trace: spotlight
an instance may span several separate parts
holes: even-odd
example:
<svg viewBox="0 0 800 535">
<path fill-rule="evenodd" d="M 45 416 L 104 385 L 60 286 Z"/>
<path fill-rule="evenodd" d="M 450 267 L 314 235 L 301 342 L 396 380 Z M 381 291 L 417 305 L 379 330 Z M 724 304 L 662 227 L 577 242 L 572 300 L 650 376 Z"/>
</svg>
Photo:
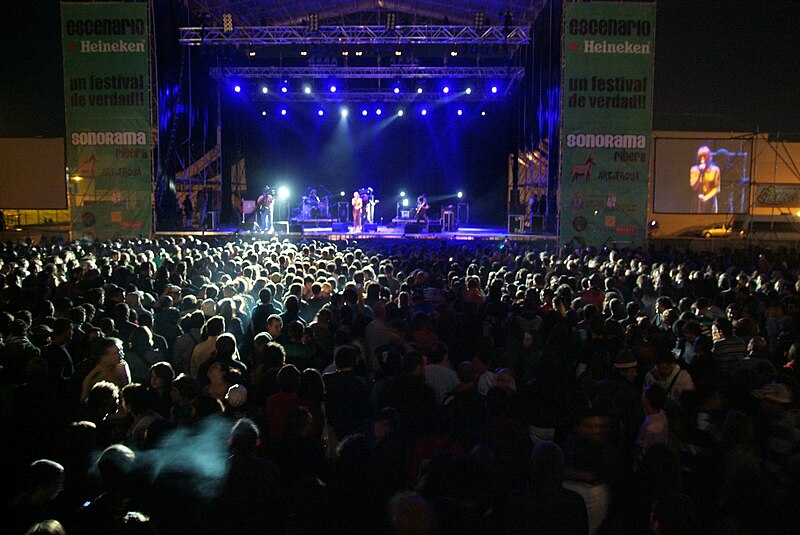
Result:
<svg viewBox="0 0 800 535">
<path fill-rule="evenodd" d="M 319 116 L 323 116 L 324 114 L 324 110 L 320 109 L 321 110 L 317 110 L 319 111 L 317 112 Z"/>
<path fill-rule="evenodd" d="M 396 50 L 394 53 L 394 55 L 400 57 L 398 56 L 402 56 L 402 51 L 400 50 Z"/>
<path fill-rule="evenodd" d="M 426 116 L 427 114 L 427 109 L 424 109 L 424 107 L 421 111 L 421 115 Z"/>
<path fill-rule="evenodd" d="M 457 198 L 459 199 L 463 198 L 463 194 L 464 195 L 462 191 L 458 191 L 457 194 Z"/>
<path fill-rule="evenodd" d="M 368 112 L 366 109 L 362 109 L 362 113 L 361 111 L 362 116 L 367 116 Z"/>
<path fill-rule="evenodd" d="M 266 111 L 264 111 L 262 110 L 261 114 L 262 116 L 266 116 Z"/>
<path fill-rule="evenodd" d="M 377 108 L 375 112 L 376 114 L 376 115 L 380 116 L 382 114 L 382 110 L 379 108 Z"/>
<path fill-rule="evenodd" d="M 393 91 L 395 94 L 399 94 L 400 90 L 399 87 L 394 87 Z"/>
<path fill-rule="evenodd" d="M 335 85 L 331 85 L 330 87 L 330 91 L 331 93 L 335 93 L 337 89 Z"/>
<path fill-rule="evenodd" d="M 466 88 L 465 93 L 468 95 L 470 95 L 472 91 L 471 87 L 467 87 L 469 88 Z"/>
<path fill-rule="evenodd" d="M 359 51 L 361 50 L 355 52 L 355 55 L 359 57 L 363 55 L 363 51 Z"/>
<path fill-rule="evenodd" d="M 249 57 L 254 57 L 256 56 L 256 52 L 252 50 L 251 49 L 248 53 Z"/>
<path fill-rule="evenodd" d="M 450 89 L 448 88 L 450 87 L 446 86 L 443 89 L 443 93 L 448 94 Z"/>
<path fill-rule="evenodd" d="M 223 33 L 231 33 L 233 30 L 233 22 L 231 13 L 224 13 L 222 17 L 223 27 Z"/>
<path fill-rule="evenodd" d="M 281 92 L 283 93 L 287 93 L 288 92 L 288 88 L 286 86 L 282 86 L 281 88 Z"/>
<path fill-rule="evenodd" d="M 305 50 L 301 50 L 300 53 L 301 56 L 307 56 L 308 54 L 309 53 Z"/>
<path fill-rule="evenodd" d="M 311 87 L 307 85 L 305 86 L 304 86 L 303 90 L 305 94 L 310 94 L 311 92 Z"/>
<path fill-rule="evenodd" d="M 454 50 L 450 52 L 450 56 L 453 57 L 454 57 L 458 56 L 458 52 Z"/>
<path fill-rule="evenodd" d="M 408 207 L 409 205 L 409 199 L 407 198 L 403 198 L 402 203 L 401 203 L 403 207 Z"/>
<path fill-rule="evenodd" d="M 498 90 L 497 86 L 492 86 L 491 88 L 491 92 L 494 94 L 496 94 Z"/>
<path fill-rule="evenodd" d="M 347 50 L 341 52 L 341 55 L 346 57 L 347 56 L 349 55 L 349 51 L 345 51 Z"/>
<path fill-rule="evenodd" d="M 285 109 L 281 109 L 281 112 L 280 112 L 282 116 L 285 116 L 287 114 L 287 110 Z"/>
<path fill-rule="evenodd" d="M 261 88 L 262 94 L 267 94 L 268 92 L 268 88 L 266 86 L 262 86 L 262 90 Z"/>
<path fill-rule="evenodd" d="M 283 200 L 284 200 L 288 199 L 290 195 L 290 191 L 288 187 L 286 186 L 280 186 L 277 191 L 278 197 L 278 199 Z"/>
<path fill-rule="evenodd" d="M 463 114 L 463 113 L 462 109 L 458 109 L 457 111 L 457 115 L 462 116 Z"/>
<path fill-rule="evenodd" d="M 401 108 L 399 111 L 398 109 L 397 115 L 398 117 L 402 117 L 404 114 L 404 112 Z"/>
<path fill-rule="evenodd" d="M 348 116 L 349 112 L 348 108 L 344 107 L 342 109 L 341 107 L 340 113 L 341 117 L 345 118 Z M 320 111 L 322 111 L 321 109 Z M 320 114 L 321 116 L 321 113 Z"/>
<path fill-rule="evenodd" d="M 238 85 L 237 84 L 234 88 L 234 90 L 236 93 L 240 93 L 241 91 L 241 87 Z"/>
<path fill-rule="evenodd" d="M 404 191 L 400 191 L 400 197 L 402 198 L 406 197 L 406 192 Z"/>
<path fill-rule="evenodd" d="M 417 89 L 417 94 L 421 94 L 423 91 L 424 90 L 420 87 L 418 88 Z"/>
<path fill-rule="evenodd" d="M 481 116 L 485 116 L 486 114 L 486 112 L 485 111 L 481 111 Z"/>
</svg>

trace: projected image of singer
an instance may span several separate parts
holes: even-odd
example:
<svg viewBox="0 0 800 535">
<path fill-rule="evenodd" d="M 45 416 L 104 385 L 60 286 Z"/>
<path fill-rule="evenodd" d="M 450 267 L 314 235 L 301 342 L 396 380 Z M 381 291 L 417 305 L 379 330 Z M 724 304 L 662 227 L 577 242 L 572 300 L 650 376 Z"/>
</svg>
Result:
<svg viewBox="0 0 800 535">
<path fill-rule="evenodd" d="M 696 195 L 696 213 L 718 213 L 718 196 L 720 192 L 720 168 L 714 164 L 711 158 L 711 149 L 707 146 L 701 146 L 697 152 L 697 164 L 691 167 L 690 174 L 690 186 L 694 191 Z"/>
</svg>

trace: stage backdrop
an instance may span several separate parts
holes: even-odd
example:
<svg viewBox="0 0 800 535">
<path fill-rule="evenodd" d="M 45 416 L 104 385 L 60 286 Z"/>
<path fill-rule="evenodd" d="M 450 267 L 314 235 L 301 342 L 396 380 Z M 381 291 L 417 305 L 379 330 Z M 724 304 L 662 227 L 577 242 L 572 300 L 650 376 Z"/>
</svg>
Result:
<svg viewBox="0 0 800 535">
<path fill-rule="evenodd" d="M 562 108 L 559 239 L 561 243 L 598 246 L 612 245 L 637 247 L 645 244 L 651 132 L 653 64 L 655 35 L 655 7 L 654 3 L 569 2 L 565 4 L 562 56 Z"/>
<path fill-rule="evenodd" d="M 147 5 L 143 3 L 62 3 L 62 31 L 66 117 L 66 157 L 69 182 L 72 226 L 74 238 L 94 238 L 105 239 L 117 236 L 150 235 L 152 227 L 152 204 L 148 56 L 148 28 Z"/>
</svg>

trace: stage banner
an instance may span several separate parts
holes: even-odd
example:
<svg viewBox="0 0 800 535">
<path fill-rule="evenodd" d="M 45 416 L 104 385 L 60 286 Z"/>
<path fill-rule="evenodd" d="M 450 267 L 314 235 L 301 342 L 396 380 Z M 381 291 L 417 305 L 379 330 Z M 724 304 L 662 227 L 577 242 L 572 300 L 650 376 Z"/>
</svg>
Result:
<svg viewBox="0 0 800 535">
<path fill-rule="evenodd" d="M 652 91 L 655 32 L 655 4 L 640 2 L 565 2 L 562 56 L 562 107 L 559 240 L 561 244 L 600 246 L 635 247 L 645 245 L 651 138 Z"/>
<path fill-rule="evenodd" d="M 105 239 L 121 236 L 149 235 L 152 230 L 152 205 L 148 55 L 148 16 L 146 3 L 61 3 L 66 119 L 66 155 L 73 238 Z"/>
</svg>

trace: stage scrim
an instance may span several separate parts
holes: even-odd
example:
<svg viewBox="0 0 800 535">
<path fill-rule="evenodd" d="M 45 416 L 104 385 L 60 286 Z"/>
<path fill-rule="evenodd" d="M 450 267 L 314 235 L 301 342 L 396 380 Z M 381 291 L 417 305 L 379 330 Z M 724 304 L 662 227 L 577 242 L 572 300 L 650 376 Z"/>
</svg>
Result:
<svg viewBox="0 0 800 535">
<path fill-rule="evenodd" d="M 62 31 L 65 93 L 67 164 L 70 180 L 71 217 L 74 237 L 107 239 L 119 236 L 150 235 L 152 228 L 152 181 L 149 97 L 149 75 L 148 52 L 149 39 L 147 3 L 62 3 Z"/>
<path fill-rule="evenodd" d="M 561 157 L 559 238 L 561 243 L 594 245 L 642 246 L 645 242 L 651 135 L 653 65 L 655 38 L 655 3 L 628 3 L 589 2 L 565 4 L 563 49 Z"/>
</svg>

